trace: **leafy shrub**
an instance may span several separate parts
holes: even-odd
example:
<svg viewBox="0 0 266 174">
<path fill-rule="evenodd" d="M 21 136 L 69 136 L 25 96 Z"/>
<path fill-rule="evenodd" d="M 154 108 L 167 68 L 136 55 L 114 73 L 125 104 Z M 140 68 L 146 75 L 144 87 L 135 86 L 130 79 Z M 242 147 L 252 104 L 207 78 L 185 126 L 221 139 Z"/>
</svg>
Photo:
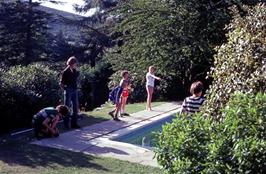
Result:
<svg viewBox="0 0 266 174">
<path fill-rule="evenodd" d="M 197 115 L 185 117 L 181 115 L 177 115 L 177 118 L 173 120 L 171 124 L 164 125 L 161 133 L 159 137 L 158 147 L 156 150 L 156 156 L 159 164 L 165 169 L 166 173 L 172 174 L 173 173 L 178 173 L 182 174 L 189 173 L 197 173 L 201 172 L 204 168 L 203 164 L 205 163 L 208 154 L 208 150 L 207 145 L 210 141 L 211 135 L 211 120 L 203 118 L 200 114 L 195 114 Z"/>
<path fill-rule="evenodd" d="M 11 128 L 29 126 L 31 122 L 32 115 L 40 109 L 44 107 L 51 106 L 55 106 L 59 102 L 61 94 L 57 78 L 57 73 L 51 70 L 46 66 L 36 64 L 25 66 L 25 67 L 20 66 L 16 66 L 11 68 L 2 74 L 1 79 L 1 95 L 0 110 L 2 117 L 5 121 L 3 123 L 1 120 L 1 130 L 7 130 Z"/>
<path fill-rule="evenodd" d="M 164 168 L 166 173 L 246 173 L 254 173 L 261 174 L 266 172 L 266 95 L 260 93 L 256 95 L 244 95 L 239 93 L 231 97 L 227 105 L 221 111 L 225 119 L 221 122 L 213 123 L 209 117 L 205 118 L 201 113 L 191 116 L 186 117 L 182 116 L 177 116 L 173 123 L 163 126 L 162 132 L 159 136 L 158 148 L 156 151 L 156 156 L 159 163 Z"/>
<path fill-rule="evenodd" d="M 266 52 L 266 22 L 266 4 L 260 4 L 251 9 L 246 8 L 247 13 L 246 17 L 243 18 L 238 15 L 235 16 L 233 21 L 226 27 L 229 31 L 228 36 L 228 41 L 218 48 L 218 54 L 215 56 L 214 67 L 210 73 L 210 75 L 213 79 L 212 85 L 207 93 L 207 98 L 205 111 L 211 115 L 220 118 L 219 109 L 226 104 L 229 99 L 230 95 L 236 91 L 240 91 L 246 93 L 250 93 L 265 92 L 266 88 L 266 62 L 265 58 Z"/>
<path fill-rule="evenodd" d="M 80 68 L 81 77 L 80 78 L 80 99 L 79 97 L 80 104 L 83 109 L 88 110 L 92 109 L 98 106 L 108 100 L 108 87 L 109 77 L 111 76 L 112 72 L 110 65 L 104 62 L 100 62 L 94 67 L 93 68 L 86 64 L 81 65 Z"/>
<path fill-rule="evenodd" d="M 206 173 L 252 173 L 261 174 L 266 172 L 266 99 L 266 95 L 260 93 L 256 95 L 244 95 L 239 93 L 232 97 L 226 107 L 221 111 L 225 119 L 221 124 L 217 124 L 215 128 L 216 132 L 212 135 L 212 140 L 209 146 L 209 152 L 208 159 L 209 161 L 206 165 Z"/>
</svg>

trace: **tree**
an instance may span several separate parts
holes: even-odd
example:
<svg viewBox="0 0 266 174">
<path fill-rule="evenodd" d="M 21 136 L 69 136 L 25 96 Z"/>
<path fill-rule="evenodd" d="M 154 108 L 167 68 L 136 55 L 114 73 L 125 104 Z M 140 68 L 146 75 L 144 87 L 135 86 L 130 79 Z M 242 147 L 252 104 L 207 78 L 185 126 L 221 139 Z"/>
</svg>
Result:
<svg viewBox="0 0 266 174">
<path fill-rule="evenodd" d="M 114 29 L 114 32 L 121 33 L 121 36 L 117 38 L 117 41 L 123 41 L 122 45 L 110 50 L 109 54 L 105 56 L 112 64 L 115 71 L 123 69 L 126 69 L 137 74 L 139 81 L 141 81 L 147 66 L 154 65 L 158 68 L 157 71 L 165 80 L 161 85 L 162 90 L 169 96 L 181 95 L 173 92 L 177 90 L 177 86 L 181 87 L 181 94 L 184 89 L 188 89 L 191 83 L 196 80 L 202 80 L 206 82 L 205 78 L 206 74 L 213 62 L 214 47 L 221 44 L 225 39 L 223 28 L 230 20 L 230 12 L 229 7 L 236 1 L 186 0 L 155 0 L 151 1 L 145 0 L 133 0 L 119 3 L 116 15 L 120 16 L 121 20 Z"/>
<path fill-rule="evenodd" d="M 18 0 L 11 2 L 1 2 L 0 5 L 0 52 L 2 56 L 1 62 L 11 65 L 20 64 L 24 64 L 26 65 L 33 61 L 40 59 L 44 56 L 45 52 L 45 46 L 48 26 L 47 25 L 48 14 L 44 12 L 37 9 L 40 3 L 33 2 L 30 0 L 28 2 Z"/>
</svg>

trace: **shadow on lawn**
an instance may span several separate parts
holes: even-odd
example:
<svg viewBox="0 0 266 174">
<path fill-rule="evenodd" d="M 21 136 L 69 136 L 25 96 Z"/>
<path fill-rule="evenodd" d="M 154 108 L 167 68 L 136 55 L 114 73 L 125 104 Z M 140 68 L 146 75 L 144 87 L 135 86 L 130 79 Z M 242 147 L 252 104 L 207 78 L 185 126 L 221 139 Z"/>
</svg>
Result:
<svg viewBox="0 0 266 174">
<path fill-rule="evenodd" d="M 28 144 L 28 142 L 8 141 L 9 142 L 0 144 L 0 160 L 10 166 L 14 165 L 18 165 L 25 166 L 33 168 L 44 167 L 44 168 L 48 167 L 53 168 L 59 165 L 65 167 L 77 167 L 92 168 L 103 171 L 107 171 L 107 169 L 102 166 L 95 163 L 92 161 L 97 157 L 93 157 L 80 153 L 72 152 L 64 150 L 59 150 L 50 148 L 42 147 L 35 145 Z"/>
<path fill-rule="evenodd" d="M 43 167 L 55 167 L 56 165 L 60 165 L 64 167 L 84 167 L 93 168 L 99 170 L 106 171 L 107 169 L 102 166 L 95 163 L 92 161 L 97 157 L 93 157 L 80 153 L 73 152 L 65 150 L 61 150 L 29 144 L 33 137 L 33 130 L 28 132 L 24 133 L 14 136 L 6 136 L 3 138 L 7 142 L 0 142 L 0 161 L 2 161 L 10 166 L 15 165 L 27 166 L 32 168 Z M 82 115 L 78 122 L 82 127 L 87 126 L 105 121 L 109 120 L 108 119 L 93 117 L 95 116 Z M 59 123 L 58 127 L 59 127 L 61 133 L 67 132 L 69 130 L 64 130 L 63 123 Z M 69 129 L 70 131 L 74 129 Z"/>
</svg>

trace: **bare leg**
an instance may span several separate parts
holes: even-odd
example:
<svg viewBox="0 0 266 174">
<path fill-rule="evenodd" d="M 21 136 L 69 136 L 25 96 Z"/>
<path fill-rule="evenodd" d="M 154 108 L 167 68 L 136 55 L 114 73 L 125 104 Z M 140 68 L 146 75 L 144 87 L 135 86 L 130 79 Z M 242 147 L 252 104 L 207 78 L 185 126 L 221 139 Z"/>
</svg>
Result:
<svg viewBox="0 0 266 174">
<path fill-rule="evenodd" d="M 127 100 L 128 97 L 122 97 L 122 101 L 121 112 L 124 113 L 125 113 L 125 107 Z"/>
<path fill-rule="evenodd" d="M 119 121 L 120 121 L 118 118 L 119 113 L 121 109 L 121 100 L 120 102 L 116 104 L 116 108 L 114 114 L 114 120 Z"/>
<path fill-rule="evenodd" d="M 151 111 L 151 104 L 153 91 L 153 87 L 147 86 L 146 85 L 147 95 L 147 102 L 146 109 L 150 111 Z"/>
</svg>

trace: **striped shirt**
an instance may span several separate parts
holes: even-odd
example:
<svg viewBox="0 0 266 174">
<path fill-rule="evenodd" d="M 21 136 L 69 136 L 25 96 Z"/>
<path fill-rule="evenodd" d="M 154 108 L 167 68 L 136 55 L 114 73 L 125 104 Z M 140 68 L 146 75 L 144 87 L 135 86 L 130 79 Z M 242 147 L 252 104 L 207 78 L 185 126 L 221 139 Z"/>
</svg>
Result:
<svg viewBox="0 0 266 174">
<path fill-rule="evenodd" d="M 182 105 L 182 111 L 187 113 L 189 114 L 193 113 L 198 112 L 200 107 L 203 103 L 204 101 L 203 97 L 193 97 L 192 96 L 185 98 L 185 99 Z"/>
</svg>

